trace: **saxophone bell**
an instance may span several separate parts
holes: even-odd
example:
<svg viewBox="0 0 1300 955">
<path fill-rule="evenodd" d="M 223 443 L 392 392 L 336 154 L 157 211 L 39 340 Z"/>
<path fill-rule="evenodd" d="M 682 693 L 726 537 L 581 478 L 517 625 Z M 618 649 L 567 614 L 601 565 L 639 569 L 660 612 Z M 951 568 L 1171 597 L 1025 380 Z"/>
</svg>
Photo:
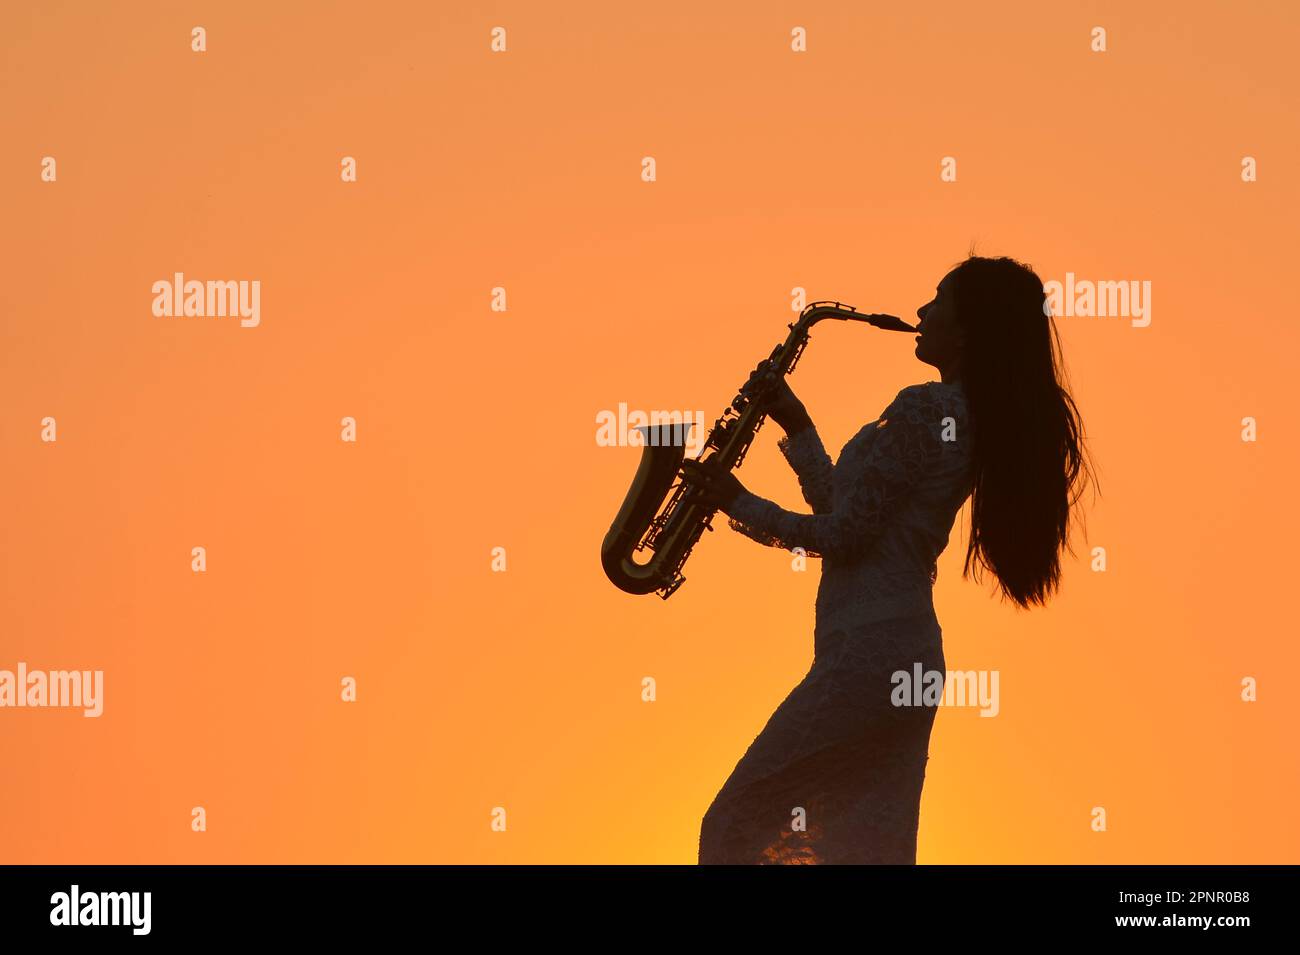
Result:
<svg viewBox="0 0 1300 955">
<path fill-rule="evenodd" d="M 690 487 L 685 481 L 681 481 L 670 505 L 661 517 L 656 518 L 658 507 L 678 480 L 685 455 L 686 437 L 694 421 L 637 427 L 642 436 L 643 451 L 629 491 L 602 544 L 602 566 L 608 578 L 622 591 L 639 595 L 664 590 L 664 600 L 682 581 L 674 580 L 677 568 L 667 568 L 662 559 L 640 564 L 631 559 L 634 553 L 653 547 L 655 538 Z"/>
</svg>

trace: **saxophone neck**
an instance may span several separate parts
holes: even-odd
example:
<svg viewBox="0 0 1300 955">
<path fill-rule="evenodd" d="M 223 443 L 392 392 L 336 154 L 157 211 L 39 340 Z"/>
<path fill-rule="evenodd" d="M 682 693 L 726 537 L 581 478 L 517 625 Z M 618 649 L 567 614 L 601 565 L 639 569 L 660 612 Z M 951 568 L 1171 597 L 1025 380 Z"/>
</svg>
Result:
<svg viewBox="0 0 1300 955">
<path fill-rule="evenodd" d="M 816 322 L 826 318 L 833 318 L 838 320 L 863 322 L 884 330 L 913 333 L 917 330 L 896 316 L 880 313 L 861 313 L 852 306 L 832 301 L 819 301 L 809 305 L 801 312 L 799 320 L 793 327 L 809 327 Z"/>
</svg>

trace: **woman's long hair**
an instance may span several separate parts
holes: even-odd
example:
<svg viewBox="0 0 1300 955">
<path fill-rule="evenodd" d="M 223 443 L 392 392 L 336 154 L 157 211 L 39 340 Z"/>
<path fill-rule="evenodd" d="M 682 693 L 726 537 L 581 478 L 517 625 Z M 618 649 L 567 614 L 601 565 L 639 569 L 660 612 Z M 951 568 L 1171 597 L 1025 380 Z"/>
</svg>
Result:
<svg viewBox="0 0 1300 955">
<path fill-rule="evenodd" d="M 1088 461 L 1081 418 L 1067 387 L 1059 337 L 1047 304 L 1043 283 L 1030 267 L 1013 259 L 971 256 L 957 266 L 953 275 L 957 323 L 964 332 L 961 374 L 972 417 L 974 436 L 974 482 L 971 498 L 971 528 L 963 574 L 980 582 L 983 568 L 994 573 L 1002 594 L 1020 608 L 1043 604 L 1060 587 L 1060 551 L 1070 546 L 1071 513 L 1093 473 Z"/>
</svg>

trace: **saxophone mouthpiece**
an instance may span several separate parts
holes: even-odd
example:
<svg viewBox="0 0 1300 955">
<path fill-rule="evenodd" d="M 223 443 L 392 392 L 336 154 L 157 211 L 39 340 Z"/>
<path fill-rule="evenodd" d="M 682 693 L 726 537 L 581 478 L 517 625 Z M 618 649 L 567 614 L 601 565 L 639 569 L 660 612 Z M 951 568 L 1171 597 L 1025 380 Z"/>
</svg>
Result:
<svg viewBox="0 0 1300 955">
<path fill-rule="evenodd" d="M 867 314 L 863 316 L 866 321 L 875 326 L 882 329 L 903 332 L 915 333 L 917 329 L 895 316 L 887 314 Z"/>
</svg>

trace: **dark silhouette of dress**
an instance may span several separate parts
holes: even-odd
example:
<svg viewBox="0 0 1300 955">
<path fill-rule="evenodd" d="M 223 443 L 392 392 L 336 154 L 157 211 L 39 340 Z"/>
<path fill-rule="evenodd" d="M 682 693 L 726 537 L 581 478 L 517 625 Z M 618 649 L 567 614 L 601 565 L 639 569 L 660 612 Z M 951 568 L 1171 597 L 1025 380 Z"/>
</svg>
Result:
<svg viewBox="0 0 1300 955">
<path fill-rule="evenodd" d="M 955 517 L 971 490 L 972 436 L 965 396 L 958 384 L 931 382 L 902 389 L 878 420 L 868 423 L 847 443 L 833 466 L 813 426 L 781 439 L 778 446 L 796 474 L 812 515 L 791 512 L 746 491 L 731 506 L 729 526 L 762 543 L 822 558 L 822 573 L 817 595 L 813 663 L 744 754 L 707 811 L 700 830 L 700 864 L 843 863 L 915 863 L 919 807 L 935 707 L 893 705 L 896 671 L 945 671 L 941 632 L 932 601 L 937 558 L 946 546 Z"/>
</svg>

